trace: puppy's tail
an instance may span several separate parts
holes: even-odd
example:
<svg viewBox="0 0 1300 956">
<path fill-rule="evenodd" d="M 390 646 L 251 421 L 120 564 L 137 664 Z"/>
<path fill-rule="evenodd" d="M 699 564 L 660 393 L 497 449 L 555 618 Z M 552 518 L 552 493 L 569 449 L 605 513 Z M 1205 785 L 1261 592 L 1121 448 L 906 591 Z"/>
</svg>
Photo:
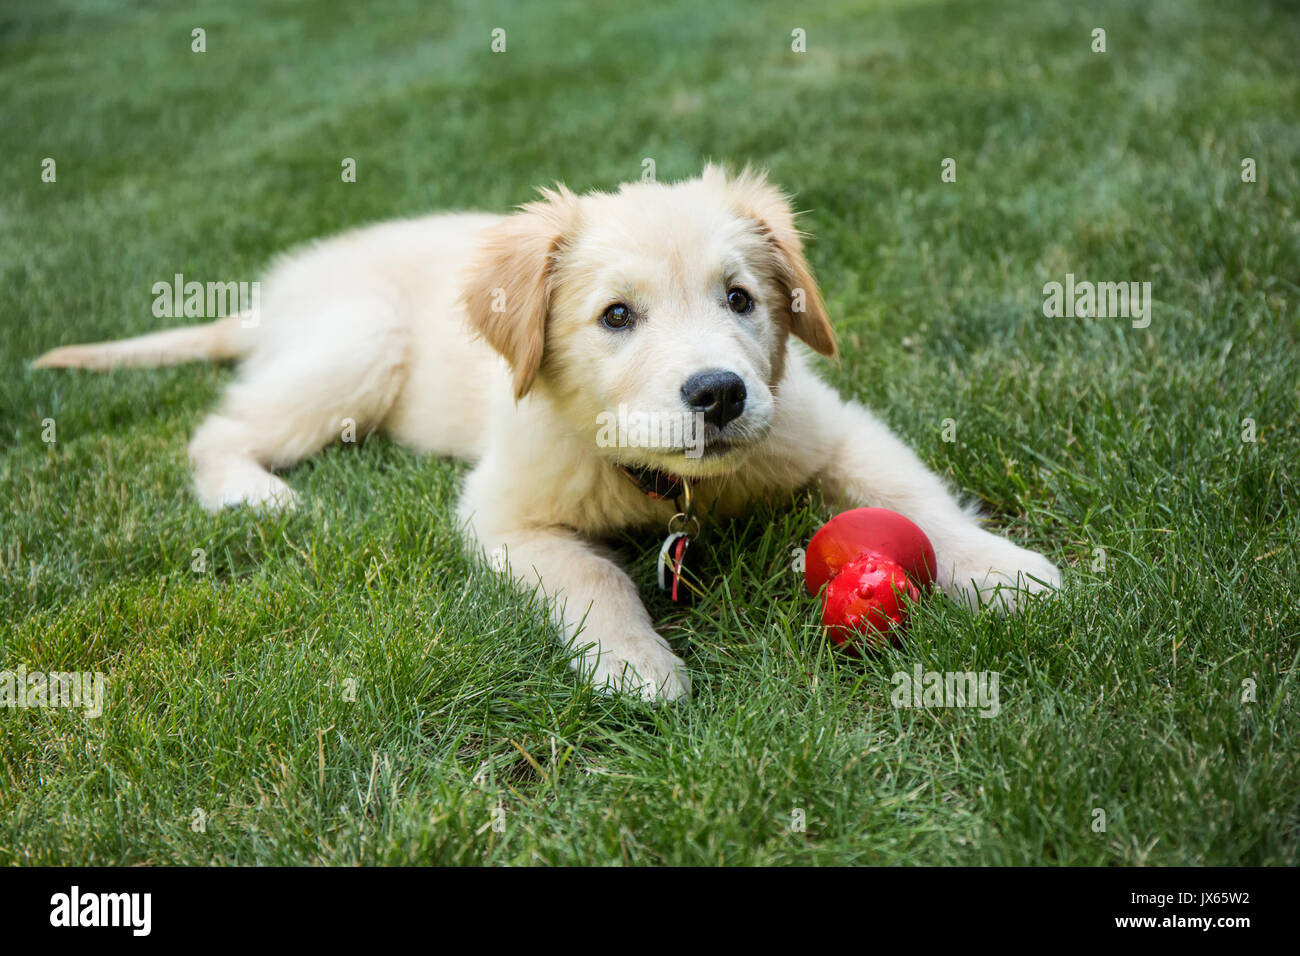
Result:
<svg viewBox="0 0 1300 956">
<path fill-rule="evenodd" d="M 71 345 L 53 349 L 36 359 L 31 368 L 78 368 L 104 370 L 116 367 L 155 367 L 173 365 L 195 360 L 220 361 L 240 358 L 248 352 L 250 343 L 246 325 L 253 323 L 252 312 L 240 312 L 206 324 L 166 330 L 128 339 L 102 343 Z"/>
</svg>

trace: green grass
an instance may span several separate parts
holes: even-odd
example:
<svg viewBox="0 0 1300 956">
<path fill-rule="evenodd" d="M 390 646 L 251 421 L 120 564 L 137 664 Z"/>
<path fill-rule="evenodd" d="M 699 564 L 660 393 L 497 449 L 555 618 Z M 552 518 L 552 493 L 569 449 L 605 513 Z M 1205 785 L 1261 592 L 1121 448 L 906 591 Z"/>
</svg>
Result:
<svg viewBox="0 0 1300 956">
<path fill-rule="evenodd" d="M 1300 800 L 1300 720 L 1296 709 L 1300 619 L 1300 295 L 1298 11 L 1288 4 L 1118 3 L 845 2 L 810 7 L 592 4 L 226 3 L 180 12 L 162 4 L 53 0 L 0 15 L 0 502 L 0 669 L 104 671 L 110 700 L 100 720 L 52 710 L 0 710 L 0 863 L 1296 864 Z M 601 697 L 575 684 L 546 624 L 524 599 L 464 559 L 450 523 L 463 465 L 419 458 L 381 439 L 325 452 L 287 476 L 311 503 L 289 519 L 200 512 L 189 493 L 185 441 L 232 372 L 207 366 L 109 374 L 31 373 L 24 363 L 50 346 L 153 329 L 151 284 L 172 277 L 248 280 L 285 246 L 367 221 L 442 208 L 504 209 L 558 178 L 581 190 L 639 177 L 646 156 L 665 180 L 696 174 L 707 158 L 767 166 L 808 211 L 812 259 L 840 331 L 845 358 L 825 372 L 845 393 L 868 402 L 1001 529 L 1064 567 L 1065 593 L 1011 621 L 930 602 L 901 648 L 861 662 L 830 653 L 789 557 L 829 514 L 813 494 L 709 532 L 716 565 L 710 599 L 686 612 L 650 598 L 652 613 L 693 670 L 695 699 L 667 709 Z M 1041 287 L 1070 273 L 1096 281 L 1152 281 L 1153 322 L 1043 318 Z M 914 666 L 1001 673 L 1001 712 L 892 708 L 890 675 Z M 618 543 L 648 590 L 654 538 Z M 507 54 L 489 53 L 489 30 L 507 28 Z M 340 182 L 342 157 L 358 159 L 358 182 Z M 189 52 L 194 26 L 207 28 L 207 54 Z M 807 29 L 808 53 L 790 52 L 792 28 Z M 942 158 L 957 159 L 958 182 L 940 182 Z M 1108 53 L 1089 50 L 1095 26 L 1108 30 Z M 57 183 L 39 181 L 45 156 L 57 159 Z M 1257 160 L 1258 182 L 1239 181 L 1245 156 Z M 957 422 L 959 442 L 941 441 L 943 419 Z"/>
</svg>

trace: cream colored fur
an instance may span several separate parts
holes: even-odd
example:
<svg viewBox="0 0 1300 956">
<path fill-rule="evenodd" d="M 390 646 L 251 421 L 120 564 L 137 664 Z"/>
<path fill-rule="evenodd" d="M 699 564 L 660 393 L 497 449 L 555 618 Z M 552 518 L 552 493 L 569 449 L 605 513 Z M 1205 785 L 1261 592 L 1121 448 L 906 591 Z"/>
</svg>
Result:
<svg viewBox="0 0 1300 956">
<path fill-rule="evenodd" d="M 199 428 L 190 446 L 198 498 L 206 508 L 293 506 L 292 489 L 276 474 L 339 438 L 350 419 L 358 435 L 377 428 L 419 451 L 474 461 L 458 511 L 475 550 L 502 558 L 521 587 L 542 596 L 580 671 L 599 685 L 669 700 L 689 693 L 687 670 L 653 626 L 631 581 L 595 542 L 628 526 L 663 531 L 674 509 L 639 492 L 613 463 L 651 466 L 693 479 L 700 508 L 725 515 L 816 481 L 837 506 L 877 505 L 900 511 L 924 528 L 938 552 L 940 587 L 956 600 L 1013 609 L 1025 594 L 1059 584 L 1059 572 L 1049 561 L 981 528 L 931 471 L 863 406 L 844 401 L 813 372 L 804 346 L 833 355 L 835 343 L 786 198 L 756 173 L 728 174 L 711 166 L 699 178 L 672 185 L 635 182 L 611 194 L 575 195 L 561 188 L 513 215 L 446 214 L 369 226 L 311 246 L 280 261 L 265 278 L 257 323 L 238 317 L 121 342 L 56 348 L 34 364 L 96 368 L 242 357 L 242 367 L 218 408 Z M 745 413 L 709 440 L 728 439 L 730 448 L 693 459 L 679 449 L 599 446 L 597 417 L 622 405 L 664 415 L 683 414 L 683 380 L 706 368 L 734 371 L 746 385 Z M 599 319 L 613 302 L 625 302 L 639 317 L 632 328 L 612 332 Z M 727 310 L 727 289 L 742 286 L 756 303 L 747 316 Z"/>
</svg>

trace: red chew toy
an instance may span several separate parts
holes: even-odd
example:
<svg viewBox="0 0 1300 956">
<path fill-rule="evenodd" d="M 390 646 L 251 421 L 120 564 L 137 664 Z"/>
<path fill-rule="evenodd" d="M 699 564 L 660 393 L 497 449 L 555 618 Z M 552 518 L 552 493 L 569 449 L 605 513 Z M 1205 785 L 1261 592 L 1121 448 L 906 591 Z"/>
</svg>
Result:
<svg viewBox="0 0 1300 956">
<path fill-rule="evenodd" d="M 933 546 L 918 526 L 896 512 L 880 508 L 861 508 L 845 512 L 831 519 L 815 534 L 806 552 L 805 583 L 811 595 L 823 590 L 823 623 L 836 644 L 855 646 L 853 634 L 862 634 L 868 646 L 878 646 L 884 640 L 893 640 L 906 621 L 905 599 L 915 600 L 933 582 L 937 564 Z"/>
<path fill-rule="evenodd" d="M 903 625 L 906 618 L 905 600 L 919 600 L 919 591 L 896 562 L 877 554 L 867 553 L 845 565 L 829 583 L 824 596 L 823 621 L 832 640 L 839 645 L 856 645 L 855 634 L 861 634 L 868 646 L 879 646 L 886 638 L 892 638 L 891 629 Z"/>
<path fill-rule="evenodd" d="M 932 583 L 937 566 L 934 549 L 923 531 L 914 523 L 900 514 L 883 508 L 858 508 L 839 514 L 826 523 L 813 537 L 806 554 L 805 579 L 809 594 L 815 594 L 850 561 L 867 551 L 873 551 L 897 562 L 918 586 L 925 587 Z"/>
</svg>

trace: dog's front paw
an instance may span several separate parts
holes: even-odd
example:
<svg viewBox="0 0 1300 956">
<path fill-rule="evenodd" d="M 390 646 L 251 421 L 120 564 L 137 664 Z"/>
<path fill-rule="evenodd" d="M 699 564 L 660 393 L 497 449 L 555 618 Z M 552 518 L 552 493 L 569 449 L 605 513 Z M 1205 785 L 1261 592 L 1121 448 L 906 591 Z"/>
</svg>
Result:
<svg viewBox="0 0 1300 956">
<path fill-rule="evenodd" d="M 588 651 L 586 671 L 595 687 L 602 692 L 634 694 L 649 702 L 669 701 L 690 696 L 690 682 L 685 663 L 672 652 L 662 637 L 652 631 L 648 636 L 638 636 L 614 640 L 606 639 Z"/>
<path fill-rule="evenodd" d="M 1058 589 L 1061 582 L 1060 572 L 1049 560 L 1035 552 L 1020 547 L 1006 539 L 981 530 L 952 554 L 940 556 L 941 585 L 954 599 L 974 609 L 989 606 L 1006 613 L 1015 613 L 1031 595 Z"/>
</svg>

